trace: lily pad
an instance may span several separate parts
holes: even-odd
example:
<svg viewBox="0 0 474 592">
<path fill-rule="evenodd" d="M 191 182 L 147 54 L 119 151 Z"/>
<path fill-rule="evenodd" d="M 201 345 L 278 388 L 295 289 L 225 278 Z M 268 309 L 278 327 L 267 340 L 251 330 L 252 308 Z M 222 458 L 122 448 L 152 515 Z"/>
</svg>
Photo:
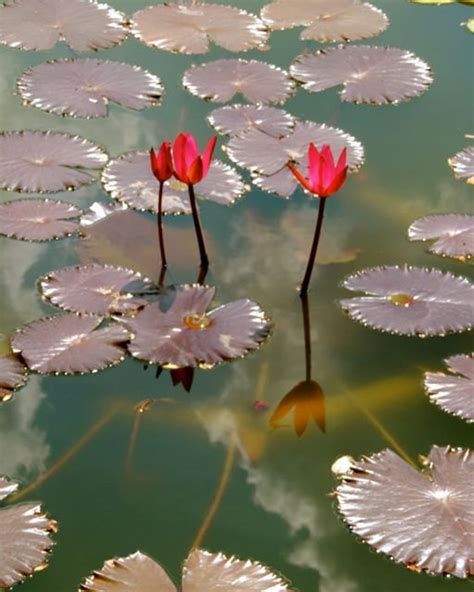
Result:
<svg viewBox="0 0 474 592">
<path fill-rule="evenodd" d="M 447 574 L 461 578 L 474 575 L 472 559 L 474 555 L 474 525 L 472 507 L 472 477 L 474 469 L 474 458 L 470 450 L 434 446 L 425 462 L 425 470 L 421 473 L 389 449 L 360 460 L 343 475 L 343 481 L 336 491 L 339 509 L 352 531 L 377 550 L 387 555 L 396 562 L 405 564 L 411 569 L 437 574 Z"/>
<path fill-rule="evenodd" d="M 346 102 L 376 104 L 394 104 L 414 98 L 425 92 L 433 81 L 430 68 L 427 63 L 408 51 L 391 47 L 363 46 L 345 46 L 333 47 L 298 56 L 289 70 L 292 76 L 303 84 L 304 88 L 310 92 L 318 92 L 343 85 L 343 89 L 340 93 L 341 99 Z"/>
<path fill-rule="evenodd" d="M 80 225 L 86 230 L 88 226 L 92 226 L 106 219 L 115 214 L 128 210 L 128 206 L 125 204 L 112 203 L 94 202 L 85 213 L 81 216 Z"/>
<path fill-rule="evenodd" d="M 15 0 L 6 4 L 0 5 L 0 43 L 24 50 L 48 50 L 53 48 L 58 41 L 64 41 L 75 51 L 89 51 L 109 48 L 122 42 L 128 33 L 124 15 L 106 4 L 98 3 L 93 0 Z"/>
<path fill-rule="evenodd" d="M 406 266 L 368 268 L 349 277 L 344 282 L 344 287 L 352 291 L 365 292 L 369 295 L 340 301 L 341 308 L 354 319 L 372 328 L 400 335 L 431 336 L 468 330 L 474 326 L 474 286 L 465 278 L 435 269 L 428 269 Z"/>
<path fill-rule="evenodd" d="M 458 416 L 464 419 L 470 423 L 474 422 L 474 355 L 454 355 L 444 361 L 448 369 L 452 374 L 426 372 L 424 381 L 425 388 L 430 398 L 430 400 L 447 412 Z"/>
<path fill-rule="evenodd" d="M 147 45 L 164 50 L 186 54 L 203 54 L 209 51 L 210 41 L 231 52 L 239 52 L 251 49 L 264 49 L 269 34 L 266 27 L 257 16 L 237 8 L 220 4 L 193 2 L 192 4 L 180 3 L 167 3 L 148 7 L 135 13 L 132 18 L 132 33 Z"/>
<path fill-rule="evenodd" d="M 158 183 L 151 170 L 149 152 L 139 151 L 125 154 L 109 163 L 104 170 L 102 177 L 102 182 L 107 192 L 115 199 L 135 209 L 158 213 Z M 232 167 L 219 161 L 213 161 L 207 176 L 199 183 L 195 185 L 196 196 L 201 199 L 225 205 L 231 205 L 245 193 L 248 189 L 243 182 L 241 177 Z M 191 214 L 191 208 L 189 200 L 188 187 L 175 179 L 171 179 L 165 183 L 163 197 L 163 214 Z"/>
<path fill-rule="evenodd" d="M 103 319 L 92 316 L 84 316 L 71 313 L 59 316 L 42 318 L 27 325 L 17 332 L 11 342 L 13 352 L 21 355 L 30 369 L 42 374 L 50 373 L 61 374 L 70 374 L 96 372 L 118 363 L 124 359 L 125 351 L 122 346 L 130 337 L 125 328 L 115 323 L 100 328 Z"/>
<path fill-rule="evenodd" d="M 219 133 L 232 136 L 241 134 L 252 129 L 256 129 L 264 133 L 277 137 L 281 137 L 289 134 L 295 124 L 295 118 L 290 114 L 284 110 L 273 107 L 261 105 L 232 105 L 218 108 L 212 111 L 208 117 L 209 124 Z"/>
<path fill-rule="evenodd" d="M 263 7 L 261 14 L 262 20 L 269 25 L 272 30 L 281 30 L 294 27 L 302 26 L 306 27 L 299 37 L 303 40 L 315 40 L 320 42 L 343 41 L 352 41 L 374 36 L 384 31 L 388 26 L 388 18 L 381 10 L 368 3 L 357 0 L 293 0 L 289 2 L 285 0 L 277 0 Z"/>
<path fill-rule="evenodd" d="M 0 589 L 8 589 L 12 586 L 23 581 L 35 572 L 44 568 L 53 544 L 51 533 L 56 531 L 56 523 L 43 513 L 40 505 L 36 503 L 21 503 L 0 508 Z M 0 477 L 0 501 L 4 500 L 18 489 L 18 484 L 5 477 Z"/>
<path fill-rule="evenodd" d="M 0 204 L 0 234 L 16 239 L 30 241 L 45 241 L 70 236 L 78 231 L 79 226 L 76 220 L 82 213 L 74 206 L 64 202 L 45 199 L 21 199 Z"/>
<path fill-rule="evenodd" d="M 471 258 L 474 254 L 474 216 L 470 215 L 456 214 L 448 214 L 446 215 L 433 215 L 418 219 L 409 228 L 408 233 L 410 240 L 421 240 L 423 241 L 436 239 L 434 243 L 430 248 L 430 251 L 436 254 L 463 260 Z"/>
<path fill-rule="evenodd" d="M 139 110 L 158 105 L 163 93 L 163 87 L 158 77 L 134 65 L 112 61 L 87 58 L 85 59 L 66 59 L 43 63 L 29 69 L 18 79 L 17 86 L 24 103 L 58 115 L 89 118 L 108 116 L 108 103 L 112 102 L 131 109 Z"/>
<path fill-rule="evenodd" d="M 471 146 L 459 152 L 453 157 L 447 160 L 450 166 L 454 172 L 456 177 L 463 180 L 469 184 L 474 184 L 474 146 Z"/>
<path fill-rule="evenodd" d="M 16 355 L 8 354 L 6 355 L 0 355 L 0 401 L 3 402 L 9 400 L 12 396 L 13 391 L 22 386 L 26 382 L 27 372 L 26 368 Z"/>
<path fill-rule="evenodd" d="M 138 273 L 131 270 L 107 265 L 89 264 L 91 265 L 68 267 L 52 273 L 41 280 L 40 285 L 43 297 L 52 303 L 68 311 L 86 314 L 104 316 L 115 314 L 129 314 L 138 310 L 148 304 L 148 300 L 134 294 L 145 293 L 153 289 L 153 284 Z"/>
<path fill-rule="evenodd" d="M 185 73 L 183 79 L 183 84 L 188 91 L 202 99 L 219 103 L 229 102 L 236 95 L 240 95 L 252 103 L 283 103 L 295 92 L 295 83 L 285 71 L 271 64 L 256 60 L 224 59 L 212 62 L 188 69 Z"/>
<path fill-rule="evenodd" d="M 102 148 L 90 141 L 79 137 L 61 133 L 34 131 L 0 133 L 0 188 L 12 191 L 41 193 L 46 192 L 57 192 L 65 190 L 72 190 L 95 181 L 94 177 L 84 170 L 101 168 L 107 162 L 108 157 Z"/>
</svg>

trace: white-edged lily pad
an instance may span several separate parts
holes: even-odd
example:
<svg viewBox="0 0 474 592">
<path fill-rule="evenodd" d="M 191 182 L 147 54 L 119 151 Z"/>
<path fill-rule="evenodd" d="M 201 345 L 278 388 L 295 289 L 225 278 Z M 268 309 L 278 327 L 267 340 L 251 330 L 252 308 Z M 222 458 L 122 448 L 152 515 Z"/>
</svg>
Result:
<svg viewBox="0 0 474 592">
<path fill-rule="evenodd" d="M 153 289 L 153 285 L 150 280 L 142 277 L 138 272 L 128 269 L 106 265 L 91 264 L 89 265 L 68 267 L 49 274 L 39 282 L 43 297 L 51 303 L 68 311 L 86 314 L 104 316 L 115 314 L 129 314 L 138 310 L 149 303 L 144 297 L 136 294 L 142 294 Z"/>
<path fill-rule="evenodd" d="M 183 78 L 183 84 L 189 92 L 202 99 L 219 103 L 229 102 L 235 95 L 239 95 L 252 103 L 283 103 L 295 92 L 295 83 L 285 71 L 271 64 L 257 60 L 223 59 L 207 63 L 196 67 L 192 67 L 185 72 Z"/>
<path fill-rule="evenodd" d="M 344 281 L 343 286 L 349 290 L 368 293 L 368 295 L 339 301 L 341 307 L 354 319 L 369 327 L 399 335 L 433 336 L 468 330 L 474 326 L 474 285 L 465 278 L 435 269 L 428 269 L 406 266 L 393 266 L 367 269 L 350 276 Z"/>
<path fill-rule="evenodd" d="M 232 136 L 241 134 L 252 129 L 256 129 L 264 133 L 277 137 L 281 137 L 289 134 L 295 124 L 295 118 L 289 113 L 281 109 L 274 107 L 262 105 L 232 105 L 218 108 L 214 110 L 209 114 L 208 119 L 209 123 L 218 133 Z"/>
<path fill-rule="evenodd" d="M 5 355 L 0 355 L 0 401 L 4 402 L 11 399 L 13 391 L 21 387 L 26 382 L 27 376 L 27 369 L 17 356 L 10 354 Z"/>
<path fill-rule="evenodd" d="M 125 353 L 122 345 L 129 340 L 129 335 L 125 328 L 116 323 L 100 328 L 103 319 L 92 316 L 82 316 L 72 313 L 51 317 L 46 317 L 33 322 L 20 329 L 13 338 L 11 343 L 13 352 L 20 354 L 30 369 L 42 374 L 50 373 L 61 374 L 70 374 L 96 372 L 118 363 L 123 360 Z"/>
<path fill-rule="evenodd" d="M 454 355 L 444 361 L 448 369 L 452 374 L 437 373 L 429 372 L 425 373 L 424 385 L 431 401 L 435 403 L 445 411 L 458 416 L 471 423 L 474 422 L 474 354 Z"/>
<path fill-rule="evenodd" d="M 474 146 L 470 146 L 459 152 L 447 161 L 454 172 L 456 177 L 463 180 L 469 184 L 474 184 Z"/>
<path fill-rule="evenodd" d="M 465 214 L 447 214 L 445 215 L 432 215 L 421 218 L 412 223 L 408 231 L 409 239 L 413 241 L 418 240 L 424 241 L 436 239 L 434 243 L 430 248 L 430 251 L 436 254 L 463 260 L 471 258 L 474 254 L 474 216 Z"/>
<path fill-rule="evenodd" d="M 290 163 L 305 169 L 307 165 L 307 155 L 309 143 L 314 143 L 320 148 L 325 144 L 329 144 L 335 154 L 339 154 L 343 148 L 347 148 L 347 161 L 349 168 L 349 172 L 355 172 L 362 165 L 364 158 L 364 150 L 362 144 L 351 135 L 337 128 L 313 122 L 298 122 L 289 134 L 281 138 L 273 137 L 257 129 L 253 129 L 239 136 L 231 137 L 226 149 L 228 156 L 240 166 L 249 169 L 253 174 L 258 185 L 283 197 L 290 197 L 296 188 L 297 183 L 292 173 L 286 166 Z"/>
<path fill-rule="evenodd" d="M 16 239 L 30 241 L 45 241 L 69 236 L 77 232 L 79 228 L 77 218 L 81 215 L 81 211 L 74 206 L 64 202 L 46 199 L 20 199 L 0 204 L 0 234 Z"/>
<path fill-rule="evenodd" d="M 131 109 L 142 110 L 159 104 L 163 91 L 163 87 L 158 77 L 134 65 L 114 61 L 91 58 L 83 59 L 63 59 L 36 65 L 24 72 L 18 80 L 17 87 L 24 103 L 57 115 L 90 118 L 108 116 L 108 104 L 112 102 Z"/>
<path fill-rule="evenodd" d="M 158 209 L 158 193 L 159 185 L 151 170 L 149 152 L 139 151 L 125 154 L 111 161 L 103 171 L 102 182 L 107 192 L 115 199 L 126 204 L 134 209 L 150 211 L 156 213 Z M 198 198 L 224 205 L 231 205 L 248 190 L 241 177 L 232 167 L 219 161 L 214 160 L 206 177 L 200 182 L 195 185 L 195 193 Z M 191 214 L 191 208 L 189 200 L 188 187 L 184 184 L 173 178 L 165 183 L 163 195 L 163 214 Z"/>
<path fill-rule="evenodd" d="M 369 3 L 358 0 L 290 0 L 276 0 L 263 7 L 261 14 L 262 20 L 269 25 L 272 30 L 280 30 L 300 26 L 306 27 L 299 37 L 303 40 L 315 40 L 320 42 L 343 41 L 353 41 L 378 35 L 388 27 L 388 19 L 382 11 Z"/>
<path fill-rule="evenodd" d="M 245 356 L 249 351 L 258 349 L 269 334 L 271 326 L 263 310 L 255 303 L 247 299 L 238 300 L 208 311 L 215 294 L 215 289 L 197 285 L 181 285 L 167 290 L 158 301 L 149 305 L 133 318 L 122 320 L 133 336 L 128 348 L 133 357 L 168 368 L 207 367 Z"/>
<path fill-rule="evenodd" d="M 65 190 L 72 190 L 95 181 L 94 177 L 84 169 L 99 169 L 107 162 L 108 157 L 102 148 L 90 141 L 77 136 L 52 132 L 32 131 L 21 131 L 0 133 L 0 188 L 12 191 L 41 193 L 46 192 L 57 192 Z"/>
<path fill-rule="evenodd" d="M 26 50 L 48 50 L 53 48 L 58 41 L 64 41 L 75 51 L 85 51 L 105 49 L 121 43 L 128 33 L 124 15 L 106 4 L 96 2 L 92 0 L 14 0 L 0 6 L 0 43 L 15 48 Z"/>
<path fill-rule="evenodd" d="M 109 560 L 103 567 L 85 580 L 80 589 L 85 592 L 179 592 L 244 592 L 290 592 L 290 588 L 285 581 L 262 564 L 249 560 L 244 561 L 233 557 L 228 557 L 220 553 L 212 553 L 201 550 L 193 550 L 186 559 L 183 568 L 182 586 L 176 587 L 163 568 L 151 558 L 139 551 L 127 557 Z"/>
<path fill-rule="evenodd" d="M 474 517 L 472 499 L 472 477 L 474 470 L 474 458 L 470 450 L 434 446 L 425 462 L 425 470 L 422 474 L 392 451 L 388 450 L 362 459 L 351 466 L 342 476 L 343 481 L 336 490 L 339 509 L 352 531 L 377 550 L 387 555 L 395 561 L 415 570 L 438 574 L 447 574 L 462 578 L 474 575 Z"/>
<path fill-rule="evenodd" d="M 51 533 L 56 531 L 56 524 L 42 510 L 40 505 L 36 503 L 21 503 L 0 508 L 0 588 L 3 590 L 21 582 L 36 571 L 44 568 L 53 545 Z M 0 501 L 4 500 L 18 489 L 18 483 L 12 481 L 5 477 L 0 477 Z"/>
<path fill-rule="evenodd" d="M 129 209 L 127 205 L 122 203 L 112 203 L 94 202 L 89 208 L 81 217 L 80 224 L 86 234 L 87 234 L 87 227 L 90 227 L 106 219 L 113 214 Z"/>
<path fill-rule="evenodd" d="M 264 49 L 269 34 L 266 27 L 257 16 L 234 7 L 220 4 L 193 2 L 192 4 L 186 3 L 168 3 L 150 6 L 135 13 L 132 18 L 132 33 L 147 45 L 164 50 L 186 54 L 200 54 L 207 53 L 210 48 L 210 41 L 231 52 L 239 52 L 251 49 Z"/>
<path fill-rule="evenodd" d="M 343 89 L 340 93 L 341 100 L 354 103 L 383 104 L 394 104 L 417 97 L 427 90 L 433 80 L 429 65 L 409 51 L 391 47 L 363 46 L 340 46 L 320 50 L 313 53 L 303 54 L 296 58 L 290 69 L 292 76 L 303 84 L 304 88 L 310 92 L 317 92 L 343 85 Z"/>
</svg>

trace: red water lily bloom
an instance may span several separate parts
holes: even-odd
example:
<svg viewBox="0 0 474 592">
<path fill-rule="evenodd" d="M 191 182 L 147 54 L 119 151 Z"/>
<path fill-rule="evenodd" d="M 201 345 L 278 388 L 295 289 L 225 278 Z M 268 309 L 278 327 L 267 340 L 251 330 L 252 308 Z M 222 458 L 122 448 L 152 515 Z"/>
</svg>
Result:
<svg viewBox="0 0 474 592">
<path fill-rule="evenodd" d="M 163 142 L 160 147 L 159 151 L 157 153 L 152 147 L 150 150 L 150 157 L 151 167 L 154 175 L 159 182 L 163 183 L 171 178 L 173 174 L 173 163 L 171 153 L 171 144 L 168 142 Z"/>
<path fill-rule="evenodd" d="M 348 167 L 346 163 L 347 159 L 347 150 L 345 147 L 341 152 L 336 166 L 333 154 L 329 145 L 323 145 L 320 152 L 315 145 L 311 143 L 308 150 L 308 169 L 309 179 L 294 167 L 288 164 L 288 166 L 292 173 L 305 189 L 321 198 L 327 197 L 339 191 L 346 179 Z"/>
<path fill-rule="evenodd" d="M 173 145 L 174 173 L 175 177 L 180 181 L 188 185 L 193 185 L 200 182 L 208 173 L 212 159 L 217 139 L 217 135 L 210 139 L 201 157 L 199 152 L 199 148 L 195 138 L 190 134 L 179 134 L 176 139 Z"/>
</svg>

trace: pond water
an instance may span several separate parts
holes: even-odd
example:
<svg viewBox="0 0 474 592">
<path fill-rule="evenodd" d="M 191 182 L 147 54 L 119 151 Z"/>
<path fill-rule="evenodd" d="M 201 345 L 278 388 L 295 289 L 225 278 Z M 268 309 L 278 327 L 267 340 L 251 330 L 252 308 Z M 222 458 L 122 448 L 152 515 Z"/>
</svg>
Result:
<svg viewBox="0 0 474 592">
<path fill-rule="evenodd" d="M 276 324 L 271 340 L 259 351 L 242 360 L 207 371 L 197 371 L 191 393 L 173 387 L 167 371 L 157 380 L 153 370 L 130 358 L 105 372 L 72 377 L 32 376 L 24 388 L 0 408 L 0 472 L 28 484 L 52 466 L 55 470 L 23 499 L 39 500 L 60 525 L 49 567 L 24 584 L 24 592 L 75 591 L 83 578 L 109 558 L 142 550 L 161 562 L 178 581 L 181 565 L 199 532 L 202 548 L 257 559 L 285 575 L 297 590 L 329 592 L 467 591 L 471 587 L 465 581 L 415 574 L 379 555 L 353 537 L 338 515 L 331 493 L 336 484 L 330 465 L 342 454 L 357 458 L 390 447 L 414 460 L 435 445 L 469 446 L 473 432 L 464 422 L 441 411 L 424 395 L 423 372 L 442 370 L 442 359 L 468 351 L 472 343 L 468 333 L 422 339 L 382 334 L 351 321 L 335 303 L 349 293 L 339 285 L 346 275 L 366 267 L 407 263 L 467 274 L 467 264 L 428 253 L 426 244 L 407 241 L 407 228 L 415 218 L 429 213 L 470 212 L 471 187 L 455 179 L 446 160 L 468 144 L 463 135 L 473 132 L 472 36 L 459 25 L 470 16 L 470 8 L 458 5 L 445 7 L 419 6 L 400 0 L 376 0 L 390 18 L 390 28 L 367 43 L 400 47 L 412 51 L 432 65 L 435 82 L 425 95 L 397 106 L 359 106 L 341 102 L 335 89 L 311 95 L 301 88 L 283 107 L 303 119 L 329 123 L 357 137 L 366 149 L 366 163 L 328 203 L 319 264 L 314 271 L 309 300 L 313 377 L 325 393 L 326 433 L 312 423 L 300 439 L 291 428 L 272 430 L 269 424 L 270 411 L 305 375 L 305 353 L 300 299 L 296 289 L 302 278 L 318 206 L 299 190 L 288 202 L 254 188 L 232 209 L 205 202 L 201 209 L 212 262 L 207 282 L 217 287 L 217 303 L 247 296 L 260 304 Z M 202 145 L 212 133 L 205 116 L 216 106 L 192 96 L 182 88 L 181 77 L 187 66 L 233 55 L 214 47 L 205 57 L 176 55 L 146 47 L 133 37 L 98 56 L 141 66 L 160 76 L 167 90 L 162 105 L 139 113 L 112 105 L 109 118 L 94 120 L 62 118 L 23 105 L 14 92 L 16 78 L 29 66 L 74 53 L 62 44 L 49 52 L 22 52 L 0 46 L 0 129 L 5 130 L 38 129 L 70 132 L 100 143 L 112 158 L 130 150 L 146 149 L 185 130 L 195 134 Z M 93 258 L 151 273 L 160 266 L 157 245 L 146 238 L 146 228 L 154 228 L 153 215 L 140 214 L 143 223 L 127 228 L 128 236 L 82 248 L 77 237 L 40 245 L 0 237 L 0 331 L 4 350 L 8 337 L 19 327 L 56 309 L 40 300 L 36 282 L 44 273 Z M 191 217 L 166 218 L 171 266 L 168 279 L 176 283 L 196 281 L 198 259 Z M 297 55 L 320 45 L 299 40 L 299 29 L 272 33 L 269 51 L 247 53 L 287 69 Z M 95 201 L 111 200 L 98 182 L 59 197 L 84 209 Z M 146 0 L 110 0 L 112 6 L 129 14 L 147 5 Z M 226 489 L 211 523 L 200 532 L 221 480 Z M 231 4 L 258 13 L 263 0 L 236 0 Z M 146 398 L 157 401 L 138 419 L 134 407 Z M 256 399 L 268 401 L 269 411 L 256 412 L 251 405 Z M 12 199 L 12 193 L 0 190 L 0 203 Z M 220 137 L 217 152 L 225 161 L 221 148 L 227 139 Z"/>
</svg>

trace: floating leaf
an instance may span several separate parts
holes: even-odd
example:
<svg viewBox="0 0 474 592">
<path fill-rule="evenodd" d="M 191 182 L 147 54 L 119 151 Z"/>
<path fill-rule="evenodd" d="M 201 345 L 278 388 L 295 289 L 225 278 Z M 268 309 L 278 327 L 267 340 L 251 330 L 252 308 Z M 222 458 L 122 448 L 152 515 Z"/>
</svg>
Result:
<svg viewBox="0 0 474 592">
<path fill-rule="evenodd" d="M 105 316 L 112 314 L 125 314 L 134 312 L 149 303 L 145 298 L 134 295 L 152 290 L 153 286 L 149 280 L 142 278 L 141 274 L 128 269 L 105 265 L 89 264 L 91 265 L 69 267 L 49 274 L 40 283 L 43 297 L 52 303 L 68 311 L 87 314 Z"/>
<path fill-rule="evenodd" d="M 292 95 L 295 89 L 295 83 L 285 71 L 271 64 L 255 60 L 229 59 L 222 59 L 195 67 L 192 67 L 185 72 L 183 79 L 183 84 L 188 91 L 202 99 L 222 103 L 230 101 L 237 93 L 252 103 L 283 103 Z"/>
<path fill-rule="evenodd" d="M 124 15 L 106 4 L 96 2 L 91 0 L 15 0 L 6 4 L 0 5 L 0 42 L 11 47 L 27 50 L 48 50 L 53 48 L 58 41 L 64 41 L 75 51 L 88 51 L 108 48 L 120 43 L 127 37 L 127 29 Z"/>
<path fill-rule="evenodd" d="M 474 355 L 455 355 L 445 360 L 446 367 L 455 375 L 427 372 L 424 379 L 425 388 L 430 398 L 430 400 L 447 412 L 458 416 L 470 422 L 474 422 Z"/>
<path fill-rule="evenodd" d="M 448 163 L 455 173 L 456 178 L 463 179 L 467 183 L 474 184 L 474 146 L 471 146 L 457 153 L 453 158 L 448 159 Z"/>
<path fill-rule="evenodd" d="M 66 189 L 71 190 L 90 183 L 95 179 L 83 169 L 95 169 L 100 168 L 107 162 L 108 158 L 104 151 L 97 145 L 80 137 L 57 133 L 36 131 L 24 131 L 20 132 L 6 132 L 0 135 L 0 188 L 12 191 L 33 192 L 58 192 Z"/>
<path fill-rule="evenodd" d="M 18 79 L 17 86 L 20 94 L 25 103 L 55 114 L 89 118 L 107 116 L 109 101 L 131 109 L 139 110 L 158 105 L 163 91 L 163 87 L 158 77 L 137 66 L 108 60 L 87 59 L 64 59 L 40 64 L 29 69 Z"/>
<path fill-rule="evenodd" d="M 471 329 L 474 325 L 474 287 L 467 279 L 435 269 L 426 269 L 406 266 L 402 267 L 395 266 L 367 269 L 348 277 L 344 282 L 344 287 L 350 290 L 365 292 L 371 295 L 339 301 L 342 308 L 354 319 L 372 328 L 400 335 L 434 336 Z"/>
<path fill-rule="evenodd" d="M 149 305 L 134 317 L 123 321 L 134 337 L 128 347 L 131 354 L 136 358 L 168 368 L 179 368 L 215 365 L 224 361 L 243 357 L 251 350 L 258 349 L 270 332 L 270 324 L 263 310 L 255 303 L 247 299 L 238 300 L 207 312 L 215 293 L 215 289 L 196 285 L 183 285 L 169 290 L 161 296 L 160 300 Z"/>
<path fill-rule="evenodd" d="M 82 227 L 86 228 L 107 219 L 114 214 L 116 214 L 128 210 L 128 208 L 125 204 L 111 203 L 94 202 L 86 212 L 81 217 L 80 223 Z"/>
<path fill-rule="evenodd" d="M 25 383 L 27 370 L 26 368 L 16 356 L 9 354 L 7 355 L 0 355 L 0 401 L 5 401 L 10 399 L 14 390 L 20 387 Z"/>
<path fill-rule="evenodd" d="M 49 373 L 66 374 L 95 372 L 118 363 L 124 358 L 125 353 L 121 345 L 129 339 L 129 334 L 123 327 L 115 323 L 109 325 L 103 328 L 99 328 L 102 322 L 101 318 L 70 313 L 54 317 L 46 317 L 33 322 L 20 329 L 12 340 L 12 348 L 15 353 L 20 353 L 30 369 L 34 370 L 41 374 Z"/>
<path fill-rule="evenodd" d="M 81 215 L 81 211 L 74 206 L 64 202 L 45 199 L 21 199 L 0 204 L 0 234 L 17 239 L 31 241 L 44 241 L 69 236 L 78 231 L 79 226 L 77 222 L 73 220 Z"/>
<path fill-rule="evenodd" d="M 474 255 L 474 216 L 470 215 L 452 214 L 445 215 L 433 215 L 418 219 L 409 228 L 408 233 L 410 240 L 420 240 L 424 241 L 428 240 L 437 239 L 430 248 L 430 251 L 439 255 L 447 256 L 463 260 L 468 259 Z"/>
<path fill-rule="evenodd" d="M 305 89 L 311 92 L 319 92 L 337 86 L 344 85 L 340 94 L 343 101 L 358 103 L 380 104 L 397 103 L 419 96 L 427 90 L 433 80 L 429 66 L 422 60 L 409 51 L 391 47 L 363 46 L 341 46 L 318 50 L 317 52 L 300 55 L 290 68 L 291 75 L 302 83 Z"/>
<path fill-rule="evenodd" d="M 128 153 L 110 162 L 104 170 L 102 178 L 103 185 L 113 198 L 125 203 L 131 207 L 139 210 L 158 211 L 158 191 L 159 185 L 151 170 L 149 152 L 140 151 Z M 195 185 L 196 197 L 224 205 L 230 205 L 240 198 L 247 189 L 238 173 L 231 167 L 219 161 L 213 161 L 207 176 L 199 183 Z M 188 190 L 188 186 L 174 179 L 165 183 L 163 198 L 163 210 L 165 214 L 191 214 Z"/>
<path fill-rule="evenodd" d="M 284 197 L 290 197 L 298 185 L 291 172 L 286 167 L 291 163 L 305 168 L 307 164 L 307 153 L 309 144 L 313 142 L 319 147 L 325 144 L 329 144 L 337 155 L 343 148 L 347 148 L 347 158 L 350 172 L 354 172 L 363 164 L 364 152 L 362 145 L 352 136 L 339 129 L 322 124 L 311 122 L 297 122 L 293 131 L 283 138 L 275 138 L 256 129 L 252 129 L 241 136 L 231 137 L 227 147 L 227 152 L 230 158 L 239 165 L 252 171 L 257 184 L 262 187 Z"/>
<path fill-rule="evenodd" d="M 469 450 L 433 446 L 427 461 L 424 473 L 419 472 L 391 450 L 386 450 L 358 462 L 343 475 L 343 482 L 336 491 L 340 511 L 352 530 L 366 542 L 395 561 L 406 565 L 411 569 L 439 574 L 448 574 L 462 578 L 474 575 L 472 559 L 474 555 L 474 527 L 472 497 L 472 477 L 474 469 L 474 458 Z"/>
<path fill-rule="evenodd" d="M 41 511 L 41 505 L 34 503 L 23 503 L 0 508 L 0 589 L 6 589 L 24 580 L 36 571 L 44 568 L 50 551 L 53 545 L 50 535 L 56 530 L 56 523 Z M 4 500 L 18 489 L 18 484 L 4 477 L 0 477 L 0 501 Z"/>
<path fill-rule="evenodd" d="M 184 562 L 182 585 L 179 589 L 188 592 L 290 592 L 288 584 L 262 564 L 250 560 L 244 561 L 218 553 L 211 553 L 201 550 L 193 550 Z M 160 565 L 146 555 L 139 551 L 127 557 L 107 561 L 102 568 L 86 579 L 80 589 L 85 592 L 179 592 L 177 588 Z"/>
<path fill-rule="evenodd" d="M 219 108 L 212 111 L 208 117 L 209 123 L 218 133 L 232 136 L 241 134 L 252 129 L 256 129 L 272 136 L 281 137 L 287 135 L 294 126 L 295 120 L 293 116 L 285 111 L 274 107 L 260 105 L 256 106 L 252 105 L 232 105 Z"/>
<path fill-rule="evenodd" d="M 358 40 L 376 35 L 384 31 L 388 25 L 388 20 L 385 14 L 379 9 L 368 3 L 357 0 L 293 0 L 289 2 L 285 0 L 277 0 L 263 7 L 261 14 L 263 21 L 269 25 L 272 30 L 281 30 L 298 26 L 305 26 L 306 28 L 299 37 L 303 40 L 315 40 L 321 42 Z"/>
<path fill-rule="evenodd" d="M 234 7 L 218 4 L 194 2 L 191 4 L 162 4 L 148 7 L 135 13 L 132 18 L 132 33 L 146 44 L 160 49 L 187 54 L 201 54 L 209 52 L 209 41 L 229 51 L 236 52 L 245 51 L 251 49 L 265 49 L 265 44 L 268 38 L 268 31 L 259 18 L 252 14 Z"/>
</svg>

